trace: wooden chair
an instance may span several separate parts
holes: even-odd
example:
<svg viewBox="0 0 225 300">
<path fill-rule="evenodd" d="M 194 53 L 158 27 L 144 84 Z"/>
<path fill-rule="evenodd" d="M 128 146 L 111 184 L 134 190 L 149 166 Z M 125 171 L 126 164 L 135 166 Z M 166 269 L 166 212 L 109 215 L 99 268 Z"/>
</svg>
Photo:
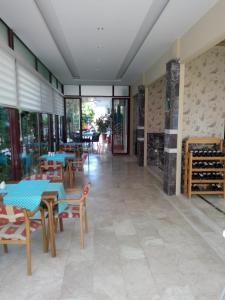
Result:
<svg viewBox="0 0 225 300">
<path fill-rule="evenodd" d="M 40 174 L 45 175 L 43 174 L 47 175 L 47 179 L 52 181 L 55 182 L 62 182 L 63 180 L 63 164 L 60 162 L 55 161 L 51 160 L 42 160 L 40 164 Z"/>
<path fill-rule="evenodd" d="M 69 176 L 69 183 L 71 187 L 73 185 L 73 181 L 75 178 L 75 173 L 81 173 L 83 177 L 84 175 L 84 166 L 83 168 L 86 159 L 88 156 L 88 154 L 87 153 L 83 153 L 81 158 L 73 158 L 75 159 L 68 158 L 66 159 L 67 163 L 67 173 Z"/>
<path fill-rule="evenodd" d="M 43 249 L 44 252 L 47 252 L 47 244 L 45 226 L 45 219 L 43 209 L 39 208 L 32 212 L 28 211 L 25 209 L 14 206 L 8 205 L 0 204 L 0 244 L 3 244 L 5 254 L 8 253 L 8 249 L 7 244 L 22 244 L 26 245 L 27 267 L 27 274 L 32 275 L 31 256 L 30 237 L 31 233 L 37 230 L 41 225 L 42 229 Z M 28 219 L 35 215 L 39 210 L 41 213 L 41 220 L 34 220 Z"/>
<path fill-rule="evenodd" d="M 62 212 L 56 215 L 55 214 L 56 220 L 55 222 L 56 226 L 56 231 L 58 222 L 59 220 L 60 229 L 61 233 L 64 229 L 63 228 L 63 219 L 77 218 L 80 219 L 80 242 L 81 248 L 84 248 L 84 235 L 85 231 L 87 234 L 88 230 L 87 209 L 86 204 L 87 198 L 89 194 L 91 185 L 88 182 L 82 189 L 82 193 L 80 198 L 78 199 L 73 199 L 59 200 L 56 204 L 63 203 L 68 203 L 68 205 L 66 209 Z"/>
</svg>

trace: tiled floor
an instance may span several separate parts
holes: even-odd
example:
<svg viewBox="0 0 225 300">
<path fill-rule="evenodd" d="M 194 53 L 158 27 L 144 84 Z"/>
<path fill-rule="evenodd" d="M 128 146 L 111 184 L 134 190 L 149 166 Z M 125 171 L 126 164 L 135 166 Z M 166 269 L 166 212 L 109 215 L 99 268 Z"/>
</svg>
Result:
<svg viewBox="0 0 225 300">
<path fill-rule="evenodd" d="M 11 246 L 9 255 L 0 254 L 0 299 L 51 300 L 180 300 L 217 300 L 225 283 L 225 241 L 222 237 L 222 231 L 225 227 L 225 217 L 198 198 L 194 198 L 190 201 L 183 197 L 167 197 L 161 192 L 160 185 L 147 171 L 137 165 L 132 159 L 125 157 L 109 157 L 103 155 L 91 157 L 90 164 L 85 170 L 92 184 L 92 191 L 88 202 L 89 224 L 89 232 L 86 238 L 86 250 L 80 250 L 79 241 L 79 229 L 78 224 L 70 223 L 65 224 L 65 232 L 57 234 L 57 244 L 58 254 L 56 258 L 52 258 L 47 254 L 42 254 L 39 231 L 33 235 L 32 244 L 33 274 L 31 278 L 26 275 L 25 247 Z"/>
</svg>

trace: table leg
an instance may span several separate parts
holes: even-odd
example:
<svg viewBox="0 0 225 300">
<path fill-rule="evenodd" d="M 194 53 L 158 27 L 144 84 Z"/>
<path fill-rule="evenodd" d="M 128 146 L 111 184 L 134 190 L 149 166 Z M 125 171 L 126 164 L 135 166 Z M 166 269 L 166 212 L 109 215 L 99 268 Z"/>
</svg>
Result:
<svg viewBox="0 0 225 300">
<path fill-rule="evenodd" d="M 48 211 L 48 235 L 50 244 L 51 252 L 52 257 L 55 257 L 56 255 L 55 235 L 54 222 L 53 204 L 53 201 L 48 201 L 44 200 L 42 201 L 46 204 Z"/>
</svg>

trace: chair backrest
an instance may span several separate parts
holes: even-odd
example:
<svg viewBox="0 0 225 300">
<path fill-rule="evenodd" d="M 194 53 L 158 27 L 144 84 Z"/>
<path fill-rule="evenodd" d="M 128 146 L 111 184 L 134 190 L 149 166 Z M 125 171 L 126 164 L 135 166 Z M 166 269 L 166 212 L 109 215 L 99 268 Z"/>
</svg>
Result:
<svg viewBox="0 0 225 300">
<path fill-rule="evenodd" d="M 61 167 L 63 167 L 61 162 L 56 161 L 52 160 L 42 160 L 40 164 L 40 168 L 43 170 L 59 170 L 63 168 Z"/>
<path fill-rule="evenodd" d="M 25 214 L 25 209 L 14 206 L 8 205 L 0 204 L 0 225 L 5 225 L 9 223 L 20 223 L 25 222 L 26 217 Z"/>
<path fill-rule="evenodd" d="M 23 179 L 24 180 L 28 181 L 29 180 L 47 180 L 49 179 L 47 174 L 34 174 L 32 175 L 31 175 Z"/>
</svg>

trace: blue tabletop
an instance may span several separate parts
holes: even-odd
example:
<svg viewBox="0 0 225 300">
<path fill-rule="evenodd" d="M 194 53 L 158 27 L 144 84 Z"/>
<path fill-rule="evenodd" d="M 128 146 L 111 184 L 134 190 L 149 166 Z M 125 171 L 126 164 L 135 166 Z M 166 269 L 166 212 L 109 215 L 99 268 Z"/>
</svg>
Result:
<svg viewBox="0 0 225 300">
<path fill-rule="evenodd" d="M 21 181 L 16 184 L 7 184 L 5 191 L 7 193 L 3 198 L 3 203 L 7 205 L 14 205 L 20 207 L 25 208 L 31 211 L 37 208 L 40 204 L 43 192 L 54 191 L 58 192 L 58 199 L 65 199 L 65 193 L 64 188 L 62 183 L 51 183 L 47 180 L 31 180 L 29 181 Z M 58 208 L 59 212 L 63 211 L 68 204 L 60 204 Z"/>
<path fill-rule="evenodd" d="M 66 159 L 67 158 L 75 158 L 75 154 L 71 153 L 57 153 L 53 155 L 52 156 L 47 154 L 40 156 L 40 158 L 45 160 L 56 161 L 60 162 L 64 165 L 65 165 Z"/>
</svg>

